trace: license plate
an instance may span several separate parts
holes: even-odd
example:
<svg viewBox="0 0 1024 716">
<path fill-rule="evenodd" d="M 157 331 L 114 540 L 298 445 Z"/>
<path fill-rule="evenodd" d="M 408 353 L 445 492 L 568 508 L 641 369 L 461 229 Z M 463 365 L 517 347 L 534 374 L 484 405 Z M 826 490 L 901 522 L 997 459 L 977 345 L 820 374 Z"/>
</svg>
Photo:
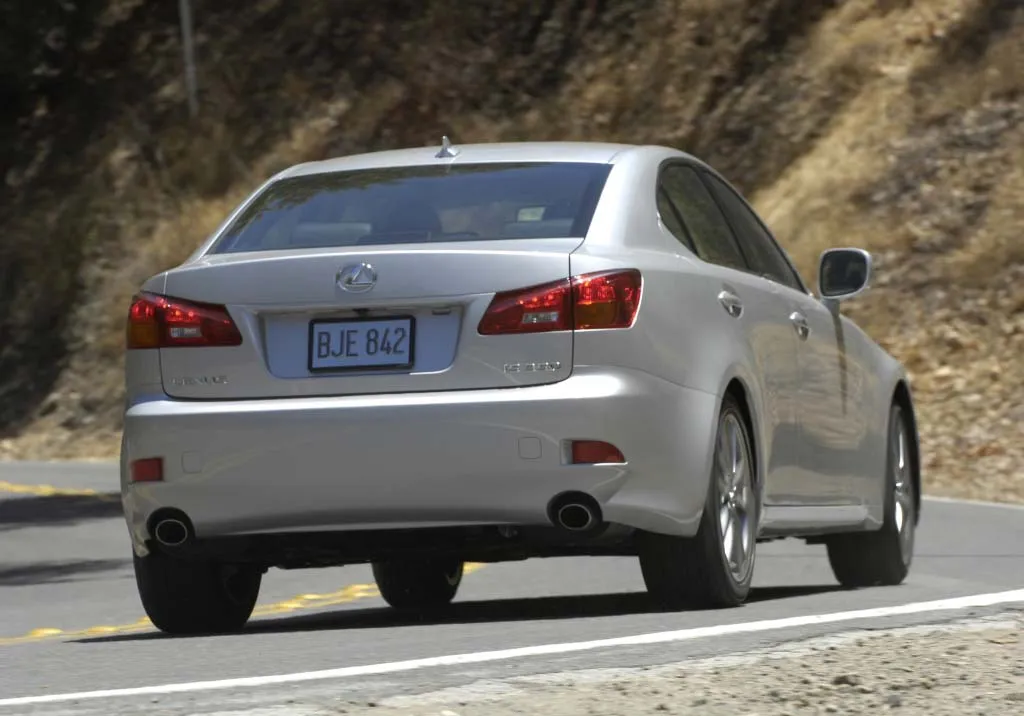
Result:
<svg viewBox="0 0 1024 716">
<path fill-rule="evenodd" d="M 414 319 L 410 317 L 401 318 L 322 321 L 313 321 L 310 325 L 309 367 L 312 372 L 349 370 L 356 369 L 392 369 L 411 368 L 414 360 Z"/>
</svg>

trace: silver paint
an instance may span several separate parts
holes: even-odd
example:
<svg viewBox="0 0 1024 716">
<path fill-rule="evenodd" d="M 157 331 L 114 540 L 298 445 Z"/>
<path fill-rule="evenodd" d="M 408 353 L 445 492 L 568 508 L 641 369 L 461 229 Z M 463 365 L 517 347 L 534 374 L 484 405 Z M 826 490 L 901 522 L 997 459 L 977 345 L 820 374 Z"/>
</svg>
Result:
<svg viewBox="0 0 1024 716">
<path fill-rule="evenodd" d="M 755 485 L 764 505 L 757 534 L 788 534 L 826 528 L 876 529 L 884 516 L 889 407 L 903 368 L 830 303 L 754 275 L 705 263 L 680 244 L 659 221 L 654 192 L 660 164 L 666 160 L 700 161 L 665 147 L 577 143 L 461 145 L 457 156 L 439 159 L 435 147 L 383 152 L 298 165 L 271 179 L 361 168 L 465 162 L 581 161 L 613 164 L 586 238 L 291 250 L 245 254 L 208 254 L 217 232 L 180 266 L 149 279 L 144 290 L 227 306 L 244 339 L 241 347 L 134 351 L 127 356 L 127 399 L 122 460 L 124 503 L 136 550 L 145 551 L 146 518 L 162 505 L 186 510 L 200 535 L 465 524 L 545 524 L 547 500 L 563 490 L 581 490 L 594 496 L 608 520 L 656 532 L 692 536 L 699 523 L 714 459 L 719 408 L 730 382 L 743 386 L 751 413 Z M 614 268 L 638 268 L 645 278 L 640 310 L 632 329 L 482 336 L 475 330 L 494 293 Z M 371 315 L 411 314 L 431 338 L 418 344 L 412 371 L 312 376 L 305 365 L 309 319 L 354 317 L 357 308 Z M 566 465 L 564 446 L 569 439 L 606 440 L 624 452 L 626 466 Z M 373 291 L 358 295 L 337 289 L 338 268 L 363 262 L 378 271 Z M 165 482 L 133 485 L 126 481 L 131 459 L 165 456 Z M 536 461 L 519 457 L 520 438 L 538 439 L 544 449 Z M 230 375 L 228 383 L 175 384 L 175 376 Z M 201 473 L 187 473 L 180 467 L 185 452 L 205 455 Z M 806 320 L 808 336 L 802 340 L 789 317 L 796 311 Z M 559 370 L 509 370 L 539 363 Z"/>
</svg>

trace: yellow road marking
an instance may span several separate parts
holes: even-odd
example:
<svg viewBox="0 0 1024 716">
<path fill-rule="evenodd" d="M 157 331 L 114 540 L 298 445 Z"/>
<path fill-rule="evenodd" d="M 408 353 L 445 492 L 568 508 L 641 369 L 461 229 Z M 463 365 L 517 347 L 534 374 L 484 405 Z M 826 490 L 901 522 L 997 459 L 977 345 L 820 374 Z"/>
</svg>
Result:
<svg viewBox="0 0 1024 716">
<path fill-rule="evenodd" d="M 266 617 L 286 614 L 301 610 L 318 609 L 354 602 L 363 599 L 379 596 L 379 591 L 375 584 L 352 584 L 334 592 L 322 594 L 311 593 L 299 595 L 276 603 L 258 606 L 253 611 L 253 617 Z M 16 645 L 56 639 L 69 639 L 130 633 L 152 630 L 153 626 L 148 618 L 144 617 L 130 624 L 93 626 L 83 629 L 66 631 L 56 628 L 36 628 L 19 637 L 0 638 L 0 646 Z M 476 571 L 486 565 L 477 563 L 467 563 L 464 568 L 465 575 Z"/>
<path fill-rule="evenodd" d="M 93 497 L 100 500 L 113 501 L 119 499 L 118 495 L 102 493 L 94 489 L 82 488 L 60 488 L 48 485 L 29 485 L 12 483 L 0 480 L 0 492 L 28 495 L 40 497 L 67 496 L 82 496 Z"/>
</svg>

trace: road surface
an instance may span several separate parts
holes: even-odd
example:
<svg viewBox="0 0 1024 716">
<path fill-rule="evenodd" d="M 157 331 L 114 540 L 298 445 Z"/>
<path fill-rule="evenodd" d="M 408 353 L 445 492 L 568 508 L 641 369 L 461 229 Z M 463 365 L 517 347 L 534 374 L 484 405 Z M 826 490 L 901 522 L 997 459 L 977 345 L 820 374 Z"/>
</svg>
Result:
<svg viewBox="0 0 1024 716">
<path fill-rule="evenodd" d="M 831 575 L 823 549 L 791 541 L 760 546 L 754 592 L 748 605 L 735 610 L 671 613 L 653 611 L 645 599 L 640 571 L 635 559 L 559 559 L 481 566 L 467 575 L 454 608 L 441 620 L 424 624 L 404 621 L 389 612 L 375 592 L 368 567 L 268 573 L 255 619 L 241 635 L 181 639 L 165 638 L 146 625 L 135 589 L 127 535 L 116 496 L 116 470 L 110 465 L 0 464 L 0 713 L 136 713 L 141 703 L 162 713 L 206 713 L 225 709 L 355 697 L 369 700 L 514 675 L 593 667 L 651 665 L 760 647 L 851 628 L 915 624 L 1024 608 L 1024 508 L 926 500 L 912 574 L 903 587 L 840 591 Z"/>
</svg>

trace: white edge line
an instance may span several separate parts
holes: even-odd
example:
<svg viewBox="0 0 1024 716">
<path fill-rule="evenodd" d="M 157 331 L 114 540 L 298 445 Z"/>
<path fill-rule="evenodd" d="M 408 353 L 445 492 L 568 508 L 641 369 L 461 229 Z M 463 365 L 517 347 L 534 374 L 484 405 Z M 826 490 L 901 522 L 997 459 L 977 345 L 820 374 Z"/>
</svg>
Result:
<svg viewBox="0 0 1024 716">
<path fill-rule="evenodd" d="M 957 504 L 977 507 L 1006 509 L 1013 510 L 1024 510 L 1024 504 L 1012 503 L 1004 503 L 988 501 L 974 500 L 941 496 L 926 495 L 922 496 L 925 501 L 929 501 L 948 504 Z"/>
<path fill-rule="evenodd" d="M 1014 603 L 1024 603 L 1024 589 L 851 611 L 685 629 L 581 642 L 540 645 L 500 650 L 424 658 L 384 663 L 287 674 L 170 684 L 163 685 L 13 698 L 0 700 L 0 706 L 18 706 L 128 696 L 145 696 L 263 686 L 384 674 L 436 667 L 483 663 L 537 656 L 571 653 L 613 647 L 634 646 L 691 640 L 715 636 L 761 632 L 806 626 L 934 612 L 950 611 Z"/>
</svg>

